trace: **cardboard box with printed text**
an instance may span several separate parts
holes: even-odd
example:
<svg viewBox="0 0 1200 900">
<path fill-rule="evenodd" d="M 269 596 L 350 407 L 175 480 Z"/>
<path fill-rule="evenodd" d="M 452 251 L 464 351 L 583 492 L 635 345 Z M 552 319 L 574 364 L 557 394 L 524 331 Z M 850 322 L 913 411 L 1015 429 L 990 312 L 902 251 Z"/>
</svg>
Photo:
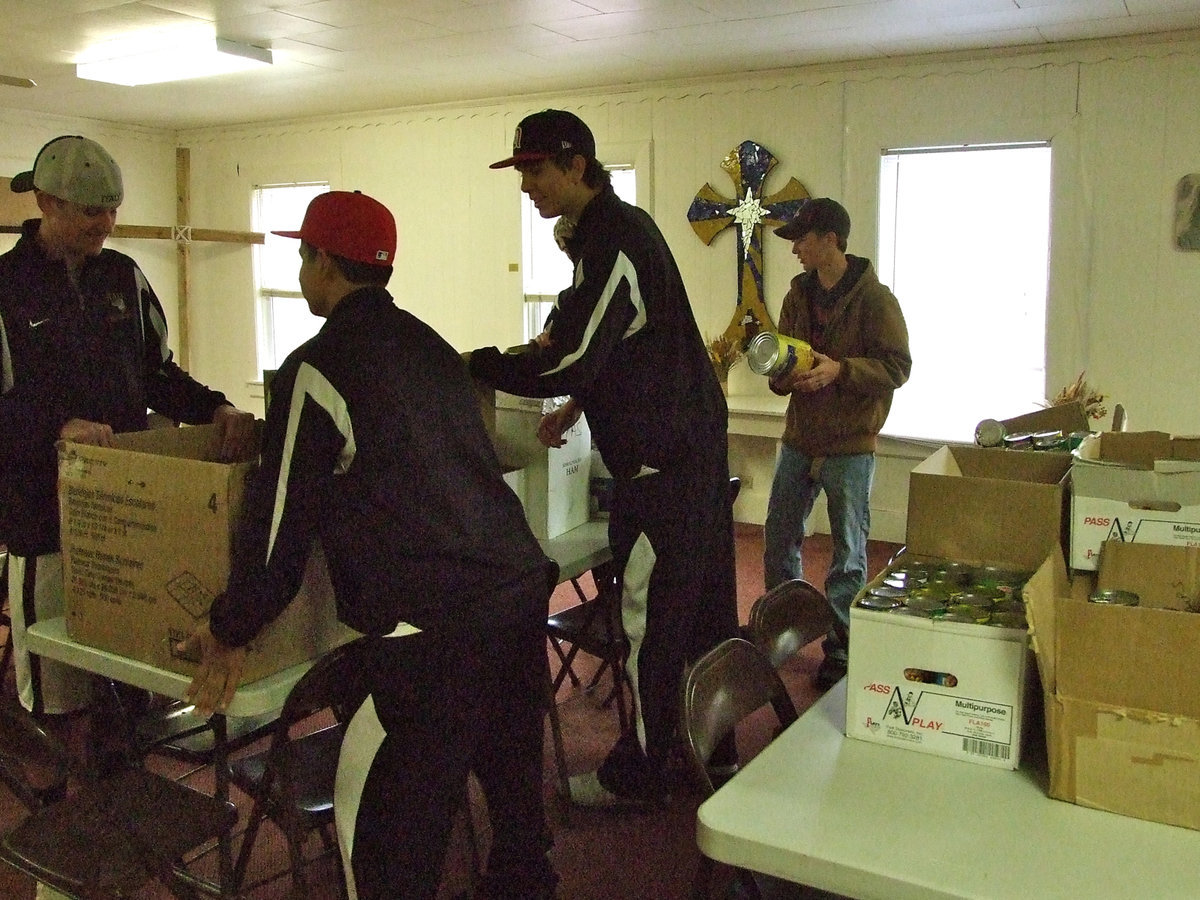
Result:
<svg viewBox="0 0 1200 900">
<path fill-rule="evenodd" d="M 1195 676 L 1196 659 L 1200 654 L 1200 548 L 1108 541 L 1101 551 L 1098 572 L 1068 572 L 1061 555 L 1050 556 L 1026 588 L 1027 612 L 1043 688 L 1050 796 L 1066 801 L 1144 819 L 1200 830 L 1200 681 Z M 1095 589 L 1132 591 L 1140 598 L 1136 607 L 1089 603 L 1088 598 Z"/>
<path fill-rule="evenodd" d="M 62 441 L 59 448 L 59 490 L 67 632 L 73 640 L 188 676 L 195 672 L 195 661 L 177 657 L 173 646 L 204 621 L 212 601 L 225 587 L 229 575 L 232 540 L 251 462 L 218 463 L 218 434 L 214 426 L 157 429 L 117 436 L 113 449 Z M 334 598 L 319 548 L 310 557 L 299 596 L 249 646 L 241 681 L 245 684 L 318 655 L 355 635 L 336 620 Z"/>
<path fill-rule="evenodd" d="M 1096 570 L 1102 545 L 1106 540 L 1184 546 L 1200 546 L 1200 441 L 1190 437 L 1174 437 L 1162 432 L 1104 432 L 1092 436 L 1078 448 L 1071 476 L 1070 550 L 1068 558 L 1072 570 Z"/>
<path fill-rule="evenodd" d="M 1032 662 L 1026 630 L 903 616 L 859 608 L 857 601 L 851 609 L 846 735 L 856 738 L 1002 768 L 1017 768 L 1030 707 Z M 1028 574 L 1051 552 L 1061 553 L 1064 538 L 1065 478 L 1071 462 L 1070 455 L 944 446 L 914 468 L 910 478 L 906 552 L 897 563 L 910 559 L 951 561 L 976 566 L 990 565 Z M 867 587 L 883 582 L 884 572 Z"/>
</svg>

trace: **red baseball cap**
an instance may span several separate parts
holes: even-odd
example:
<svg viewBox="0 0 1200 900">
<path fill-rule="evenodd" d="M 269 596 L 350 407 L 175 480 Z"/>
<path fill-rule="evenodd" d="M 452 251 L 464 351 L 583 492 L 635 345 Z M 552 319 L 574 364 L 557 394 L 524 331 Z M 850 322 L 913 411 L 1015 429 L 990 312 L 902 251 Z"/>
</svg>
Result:
<svg viewBox="0 0 1200 900">
<path fill-rule="evenodd" d="M 310 202 L 299 231 L 272 231 L 275 235 L 300 239 L 311 246 L 356 262 L 383 267 L 393 266 L 397 243 L 397 231 L 394 217 L 382 203 L 358 191 L 331 191 L 319 195 Z"/>
</svg>

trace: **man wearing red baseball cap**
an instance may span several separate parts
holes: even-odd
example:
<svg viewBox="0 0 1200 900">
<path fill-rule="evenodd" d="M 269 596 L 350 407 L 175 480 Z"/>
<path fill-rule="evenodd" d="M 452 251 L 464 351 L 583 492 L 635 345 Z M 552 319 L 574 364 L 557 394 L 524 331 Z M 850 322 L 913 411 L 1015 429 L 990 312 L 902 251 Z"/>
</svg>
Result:
<svg viewBox="0 0 1200 900">
<path fill-rule="evenodd" d="M 556 570 L 529 529 L 521 504 L 505 482 L 462 357 L 428 326 L 396 305 L 386 288 L 398 243 L 394 218 L 381 203 L 361 193 L 333 191 L 314 198 L 298 231 L 275 233 L 300 239 L 300 286 L 313 314 L 327 319 L 317 335 L 288 355 L 275 377 L 265 425 L 261 464 L 247 492 L 228 588 L 212 605 L 210 619 L 180 650 L 201 650 L 202 663 L 188 692 L 202 713 L 227 707 L 237 685 L 247 645 L 296 595 L 312 545 L 319 540 L 327 561 L 341 621 L 367 637 L 356 647 L 367 697 L 349 725 L 338 772 L 335 812 L 350 896 L 363 900 L 434 898 L 454 817 L 465 801 L 468 771 L 475 772 L 485 790 L 492 821 L 492 849 L 479 897 L 552 898 L 557 878 L 546 856 L 551 844 L 544 813 L 542 744 L 547 660 L 543 628 Z"/>
</svg>

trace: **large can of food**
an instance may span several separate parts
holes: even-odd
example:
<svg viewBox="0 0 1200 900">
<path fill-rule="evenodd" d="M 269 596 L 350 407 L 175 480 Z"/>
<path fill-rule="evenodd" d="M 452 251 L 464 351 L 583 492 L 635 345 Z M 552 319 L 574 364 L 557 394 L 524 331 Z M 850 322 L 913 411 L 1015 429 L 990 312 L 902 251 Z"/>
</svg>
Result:
<svg viewBox="0 0 1200 900">
<path fill-rule="evenodd" d="M 802 372 L 812 368 L 814 363 L 813 351 L 810 345 L 802 340 L 773 332 L 761 332 L 751 340 L 746 350 L 747 363 L 752 372 L 774 378 L 787 374 L 795 367 L 799 366 Z"/>
</svg>

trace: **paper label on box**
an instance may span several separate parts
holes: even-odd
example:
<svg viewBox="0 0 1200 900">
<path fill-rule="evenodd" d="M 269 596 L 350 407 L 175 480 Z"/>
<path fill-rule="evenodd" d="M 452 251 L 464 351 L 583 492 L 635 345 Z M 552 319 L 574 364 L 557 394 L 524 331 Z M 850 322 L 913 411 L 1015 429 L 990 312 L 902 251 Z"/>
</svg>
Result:
<svg viewBox="0 0 1200 900">
<path fill-rule="evenodd" d="M 896 686 L 888 693 L 880 692 L 878 704 L 863 703 L 866 715 L 862 725 L 875 737 L 885 737 L 891 741 L 940 746 L 946 750 L 1001 760 L 1008 760 L 1012 753 L 1014 707 L 1010 705 L 921 689 Z M 866 690 L 886 691 L 886 685 L 869 685 Z"/>
</svg>

